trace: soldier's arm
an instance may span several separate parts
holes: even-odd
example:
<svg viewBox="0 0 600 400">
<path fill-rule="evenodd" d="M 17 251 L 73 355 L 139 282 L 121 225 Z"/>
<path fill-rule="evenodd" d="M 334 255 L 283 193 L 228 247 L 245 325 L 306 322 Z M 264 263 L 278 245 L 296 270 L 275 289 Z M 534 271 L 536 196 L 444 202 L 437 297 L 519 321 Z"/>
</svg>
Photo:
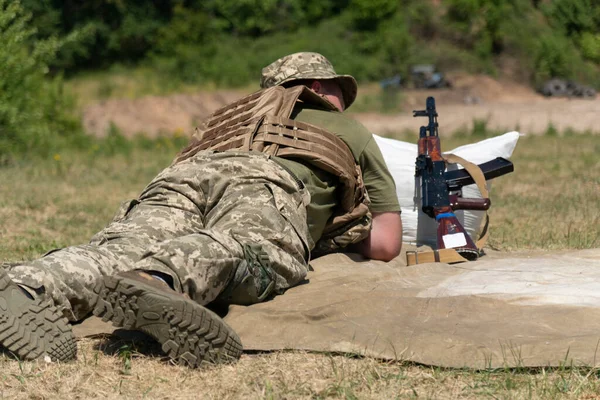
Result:
<svg viewBox="0 0 600 400">
<path fill-rule="evenodd" d="M 400 254 L 402 242 L 402 222 L 399 212 L 383 212 L 381 213 L 373 213 L 372 229 L 368 237 L 356 244 L 354 250 L 368 258 L 384 261 L 389 261 Z"/>
<path fill-rule="evenodd" d="M 366 257 L 379 260 L 388 261 L 397 256 L 400 252 L 402 244 L 402 223 L 400 215 L 400 207 L 396 193 L 394 181 L 388 169 L 380 150 L 372 137 L 363 151 L 359 160 L 362 169 L 363 179 L 371 201 L 370 207 L 373 217 L 372 228 L 369 237 L 357 244 L 355 250 Z"/>
</svg>

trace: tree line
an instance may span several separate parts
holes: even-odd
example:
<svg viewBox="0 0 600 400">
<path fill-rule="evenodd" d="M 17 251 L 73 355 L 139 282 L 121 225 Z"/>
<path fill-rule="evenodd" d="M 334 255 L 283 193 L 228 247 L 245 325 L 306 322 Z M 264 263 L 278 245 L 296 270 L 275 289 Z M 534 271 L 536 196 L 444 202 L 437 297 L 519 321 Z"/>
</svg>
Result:
<svg viewBox="0 0 600 400">
<path fill-rule="evenodd" d="M 534 84 L 551 77 L 576 78 L 590 81 L 596 79 L 600 57 L 600 0 L 248 0 L 32 0 L 22 0 L 23 8 L 32 14 L 32 25 L 37 29 L 36 38 L 62 37 L 80 30 L 82 39 L 66 46 L 60 51 L 53 67 L 68 74 L 85 70 L 106 68 L 116 63 L 131 65 L 147 64 L 187 82 L 214 82 L 220 85 L 240 85 L 256 79 L 261 67 L 284 54 L 304 49 L 323 52 L 344 72 L 353 74 L 360 80 L 376 80 L 406 71 L 414 63 L 435 63 L 447 68 L 458 68 L 475 72 L 496 73 L 498 56 L 514 57 L 520 61 L 523 76 Z"/>
</svg>

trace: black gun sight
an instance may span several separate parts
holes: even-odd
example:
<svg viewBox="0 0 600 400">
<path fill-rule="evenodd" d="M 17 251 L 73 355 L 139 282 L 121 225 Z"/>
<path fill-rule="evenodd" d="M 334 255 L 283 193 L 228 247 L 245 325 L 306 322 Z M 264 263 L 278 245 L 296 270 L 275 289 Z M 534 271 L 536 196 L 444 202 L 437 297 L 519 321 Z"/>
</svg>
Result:
<svg viewBox="0 0 600 400">
<path fill-rule="evenodd" d="M 426 128 L 430 136 L 438 136 L 438 126 L 437 117 L 438 115 L 436 110 L 435 99 L 431 96 L 426 99 L 426 110 L 413 110 L 413 117 L 429 117 L 429 123 Z M 422 136 L 422 131 L 420 133 Z"/>
<path fill-rule="evenodd" d="M 435 99 L 431 96 L 427 98 L 426 103 L 426 110 L 413 110 L 413 117 L 426 117 L 433 118 L 438 116 L 436 109 L 435 100 Z"/>
</svg>

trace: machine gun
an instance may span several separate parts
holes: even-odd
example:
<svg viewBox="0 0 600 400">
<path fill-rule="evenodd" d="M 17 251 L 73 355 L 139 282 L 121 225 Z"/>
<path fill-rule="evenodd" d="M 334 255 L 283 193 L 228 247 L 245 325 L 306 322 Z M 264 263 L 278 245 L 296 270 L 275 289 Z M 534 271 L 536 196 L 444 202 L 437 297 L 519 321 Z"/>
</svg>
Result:
<svg viewBox="0 0 600 400">
<path fill-rule="evenodd" d="M 488 210 L 491 204 L 490 198 L 474 199 L 468 199 L 462 198 L 461 190 L 462 186 L 474 183 L 474 178 L 464 169 L 446 172 L 446 163 L 442 155 L 438 130 L 437 114 L 434 97 L 428 97 L 426 101 L 426 110 L 413 111 L 413 117 L 427 117 L 429 121 L 428 125 L 420 127 L 415 173 L 415 199 L 420 190 L 422 202 L 421 207 L 423 212 L 437 221 L 437 250 L 453 248 L 460 255 L 468 260 L 476 260 L 481 253 L 453 212 L 458 209 L 469 210 Z M 512 172 L 514 168 L 512 162 L 503 158 L 497 158 L 479 166 L 486 180 Z"/>
</svg>

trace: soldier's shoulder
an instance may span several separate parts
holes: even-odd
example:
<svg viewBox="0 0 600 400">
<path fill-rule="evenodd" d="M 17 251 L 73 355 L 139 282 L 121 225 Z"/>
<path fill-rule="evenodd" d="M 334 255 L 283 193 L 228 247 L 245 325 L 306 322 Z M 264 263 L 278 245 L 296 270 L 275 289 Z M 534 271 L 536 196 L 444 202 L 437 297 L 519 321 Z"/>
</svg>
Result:
<svg viewBox="0 0 600 400">
<path fill-rule="evenodd" d="M 324 110 L 315 108 L 305 107 L 296 115 L 298 115 L 297 119 L 305 122 L 318 124 L 319 123 L 324 123 L 329 125 L 334 128 L 346 130 L 350 129 L 368 132 L 368 131 L 361 123 L 350 116 L 341 112 Z"/>
</svg>

